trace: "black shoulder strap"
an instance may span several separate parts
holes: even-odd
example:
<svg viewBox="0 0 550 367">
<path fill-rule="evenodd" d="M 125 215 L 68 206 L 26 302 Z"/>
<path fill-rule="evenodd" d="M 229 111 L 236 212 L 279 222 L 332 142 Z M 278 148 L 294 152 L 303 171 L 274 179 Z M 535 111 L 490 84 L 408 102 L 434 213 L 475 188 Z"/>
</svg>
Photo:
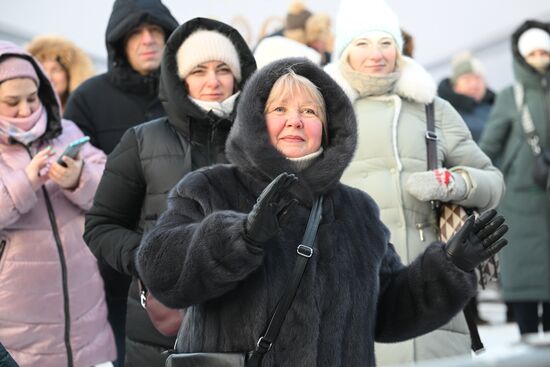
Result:
<svg viewBox="0 0 550 367">
<path fill-rule="evenodd" d="M 264 335 L 259 338 L 255 350 L 250 353 L 250 357 L 247 362 L 246 367 L 252 367 L 260 366 L 264 354 L 270 350 L 279 333 L 288 311 L 294 299 L 299 286 L 309 258 L 313 255 L 314 249 L 314 242 L 319 224 L 321 219 L 323 197 L 321 196 L 314 202 L 302 241 L 297 248 L 297 258 L 289 285 L 285 293 L 280 300 L 271 319 Z"/>
<path fill-rule="evenodd" d="M 435 123 L 434 102 L 425 105 L 427 123 L 427 129 L 425 137 L 426 141 L 427 149 L 427 170 L 433 170 L 437 168 L 437 142 L 438 138 L 435 129 Z"/>
<path fill-rule="evenodd" d="M 437 147 L 437 141 L 438 139 L 435 128 L 435 121 L 434 102 L 425 105 L 427 128 L 425 136 L 426 143 L 427 149 L 427 170 L 430 171 L 438 168 Z M 434 200 L 430 201 L 432 208 L 434 211 L 437 219 L 438 214 L 439 202 Z"/>
</svg>

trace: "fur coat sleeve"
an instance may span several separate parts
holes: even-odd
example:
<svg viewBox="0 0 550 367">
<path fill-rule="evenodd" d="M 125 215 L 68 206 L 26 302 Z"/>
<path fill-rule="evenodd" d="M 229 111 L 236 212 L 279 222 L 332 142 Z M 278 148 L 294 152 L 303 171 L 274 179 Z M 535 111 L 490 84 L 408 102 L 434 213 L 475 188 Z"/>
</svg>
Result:
<svg viewBox="0 0 550 367">
<path fill-rule="evenodd" d="M 406 268 L 402 266 L 392 244 L 389 244 L 388 249 L 382 263 L 380 271 L 380 294 L 378 302 L 378 308 L 375 339 L 380 342 L 396 342 L 405 340 L 425 334 L 442 326 L 463 309 L 467 301 L 475 295 L 477 282 L 474 272 L 463 272 L 451 262 L 444 253 L 443 244 L 439 242 L 434 242 Z"/>
<path fill-rule="evenodd" d="M 262 264 L 263 250 L 245 241 L 243 237 L 244 224 L 247 214 L 228 210 L 213 210 L 211 203 L 224 201 L 209 183 L 206 175 L 199 170 L 186 175 L 174 188 L 168 196 L 168 208 L 160 217 L 155 227 L 144 236 L 137 255 L 137 264 L 140 277 L 151 293 L 168 306 L 181 308 L 221 296 L 233 288 Z"/>
</svg>

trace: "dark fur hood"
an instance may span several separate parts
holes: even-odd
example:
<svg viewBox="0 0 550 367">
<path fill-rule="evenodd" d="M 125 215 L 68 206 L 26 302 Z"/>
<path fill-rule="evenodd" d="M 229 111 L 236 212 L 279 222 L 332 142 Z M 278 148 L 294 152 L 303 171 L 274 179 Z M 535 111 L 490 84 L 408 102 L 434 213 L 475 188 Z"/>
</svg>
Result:
<svg viewBox="0 0 550 367">
<path fill-rule="evenodd" d="M 204 18 L 194 18 L 178 27 L 169 38 L 166 45 L 161 63 L 161 71 L 159 91 L 159 98 L 162 103 L 171 123 L 185 136 L 190 136 L 189 129 L 189 119 L 208 120 L 207 114 L 189 99 L 185 84 L 179 77 L 176 56 L 178 50 L 184 41 L 194 32 L 199 29 L 214 30 L 226 36 L 234 45 L 238 53 L 241 69 L 242 79 L 237 89 L 242 90 L 243 86 L 256 69 L 256 63 L 253 55 L 247 44 L 238 31 L 226 24 L 215 20 Z M 217 120 L 214 116 L 212 119 Z"/>
<path fill-rule="evenodd" d="M 293 185 L 293 190 L 298 190 L 296 196 L 310 201 L 313 197 L 327 192 L 334 188 L 340 180 L 343 172 L 350 162 L 355 151 L 357 138 L 356 120 L 351 102 L 344 92 L 330 76 L 317 66 L 303 58 L 286 58 L 272 63 L 257 71 L 248 82 L 243 90 L 237 110 L 237 116 L 226 144 L 226 153 L 229 161 L 238 167 L 240 171 L 257 180 L 268 182 L 283 172 L 293 172 L 299 176 L 298 184 Z M 323 155 L 308 168 L 298 173 L 289 162 L 269 141 L 264 114 L 264 107 L 272 87 L 276 80 L 290 69 L 310 80 L 320 89 L 326 104 L 328 135 L 328 143 L 324 148 Z"/>
</svg>

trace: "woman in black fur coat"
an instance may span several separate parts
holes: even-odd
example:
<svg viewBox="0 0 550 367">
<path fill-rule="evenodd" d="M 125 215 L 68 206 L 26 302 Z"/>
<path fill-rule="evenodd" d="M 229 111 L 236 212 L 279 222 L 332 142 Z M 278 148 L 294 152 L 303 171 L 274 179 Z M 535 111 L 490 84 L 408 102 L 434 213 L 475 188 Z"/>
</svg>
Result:
<svg viewBox="0 0 550 367">
<path fill-rule="evenodd" d="M 138 270 L 148 289 L 166 305 L 186 309 L 176 348 L 178 352 L 240 352 L 253 350 L 266 327 L 278 301 L 287 288 L 296 257 L 296 248 L 302 238 L 313 201 L 321 194 L 324 198 L 321 222 L 317 233 L 314 255 L 310 258 L 299 288 L 277 339 L 263 361 L 263 366 L 374 366 L 374 341 L 393 342 L 417 336 L 441 326 L 457 313 L 477 291 L 473 267 L 506 244 L 502 236 L 507 228 L 493 210 L 474 222 L 473 218 L 446 244 L 434 243 L 410 266 L 403 266 L 389 241 L 389 232 L 379 219 L 379 208 L 366 193 L 339 183 L 341 174 L 351 160 L 356 144 L 356 122 L 352 106 L 342 90 L 326 73 L 305 59 L 286 59 L 271 64 L 257 72 L 248 82 L 242 94 L 235 121 L 226 145 L 230 165 L 218 165 L 198 170 L 185 176 L 170 193 L 167 210 L 143 240 L 138 252 Z"/>
</svg>

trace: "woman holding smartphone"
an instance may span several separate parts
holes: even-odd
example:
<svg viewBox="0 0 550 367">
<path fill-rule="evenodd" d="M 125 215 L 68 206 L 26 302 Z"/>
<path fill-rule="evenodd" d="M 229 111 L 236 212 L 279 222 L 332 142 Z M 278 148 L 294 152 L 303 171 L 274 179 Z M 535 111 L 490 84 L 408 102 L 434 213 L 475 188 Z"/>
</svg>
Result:
<svg viewBox="0 0 550 367">
<path fill-rule="evenodd" d="M 56 161 L 65 148 L 72 142 L 83 137 L 82 132 L 70 121 L 61 119 L 59 102 L 51 84 L 36 60 L 21 48 L 10 42 L 0 40 L 0 339 L 8 351 L 20 366 L 93 366 L 114 360 L 116 356 L 112 332 L 108 324 L 103 285 L 95 260 L 82 239 L 85 210 L 89 209 L 107 157 L 101 151 L 88 144 L 83 145 L 79 154 L 74 159 L 68 156 L 60 157 L 66 167 Z"/>
</svg>

